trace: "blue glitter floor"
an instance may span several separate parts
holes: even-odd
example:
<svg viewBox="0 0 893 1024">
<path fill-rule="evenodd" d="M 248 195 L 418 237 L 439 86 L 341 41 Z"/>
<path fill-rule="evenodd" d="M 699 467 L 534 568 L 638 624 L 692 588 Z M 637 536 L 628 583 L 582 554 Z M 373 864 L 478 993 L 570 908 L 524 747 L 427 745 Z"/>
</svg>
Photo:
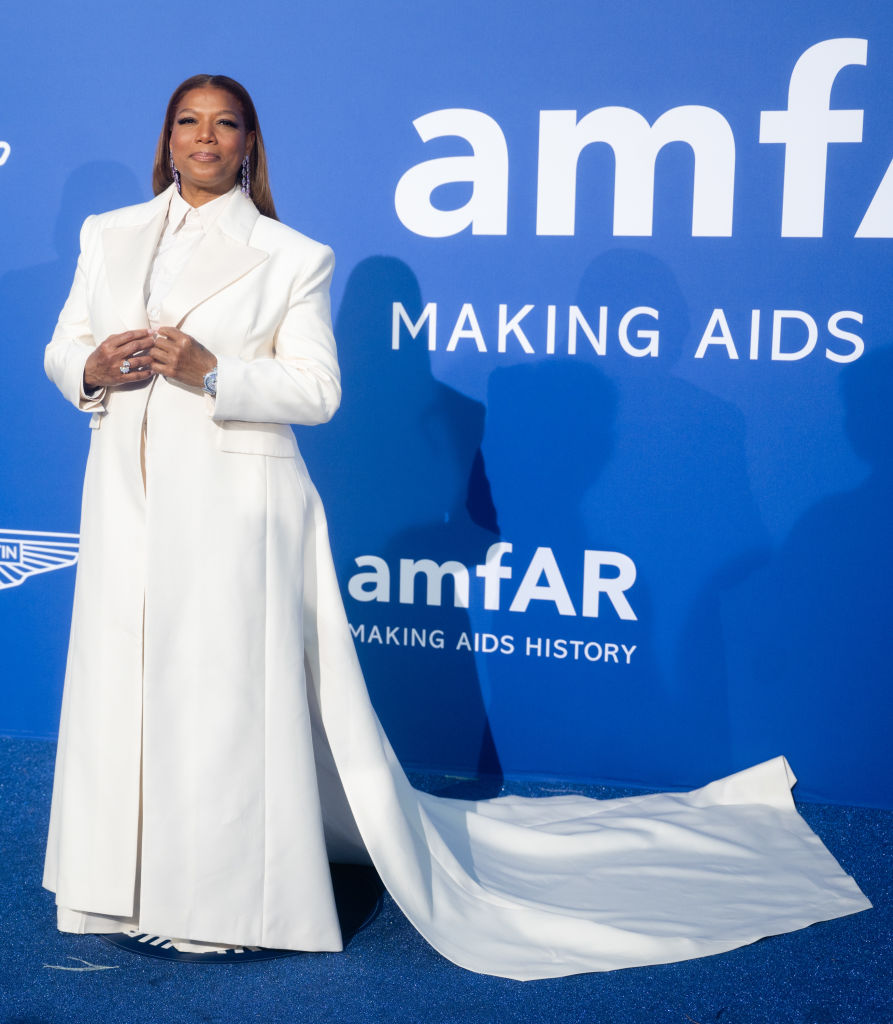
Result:
<svg viewBox="0 0 893 1024">
<path fill-rule="evenodd" d="M 231 1022 L 366 1024 L 376 1022 L 572 1024 L 893 1024 L 893 811 L 800 804 L 801 812 L 874 903 L 875 910 L 770 939 L 718 956 L 676 964 L 536 982 L 522 983 L 471 974 L 447 962 L 425 943 L 386 895 L 382 913 L 339 954 L 310 954 L 256 963 L 211 966 L 166 962 L 128 954 L 89 936 L 62 935 L 55 930 L 53 896 L 39 887 L 55 749 L 46 741 L 4 739 L 0 741 L 0 787 L 4 807 L 0 824 L 0 1010 L 1 1024 L 132 1024 L 227 1024 Z M 413 776 L 417 786 L 437 791 L 445 784 L 441 777 Z M 555 787 L 512 784 L 507 792 L 555 793 Z M 589 786 L 592 796 L 614 796 L 621 792 Z"/>
</svg>

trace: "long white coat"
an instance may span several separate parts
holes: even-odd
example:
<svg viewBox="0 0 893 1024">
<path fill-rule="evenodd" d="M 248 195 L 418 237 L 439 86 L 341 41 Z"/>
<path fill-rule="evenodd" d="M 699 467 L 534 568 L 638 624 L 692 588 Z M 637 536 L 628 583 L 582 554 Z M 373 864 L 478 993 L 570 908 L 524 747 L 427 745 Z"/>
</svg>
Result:
<svg viewBox="0 0 893 1024">
<path fill-rule="evenodd" d="M 308 535 L 308 501 L 317 501 L 288 424 L 326 422 L 340 403 L 339 375 L 327 293 L 334 260 L 331 250 L 266 217 L 236 192 L 163 303 L 160 320 L 192 334 L 219 356 L 218 399 L 163 378 L 110 390 L 97 402 L 79 400 L 83 366 L 95 340 L 147 325 L 144 284 L 171 198 L 167 192 L 148 203 L 91 218 L 84 225 L 75 282 L 46 355 L 47 372 L 69 399 L 91 412 L 92 437 L 84 487 L 80 554 L 47 864 L 47 881 L 63 907 L 130 917 L 135 894 L 140 796 L 142 790 L 142 835 L 139 889 L 144 920 L 187 937 L 242 935 L 246 942 L 338 949 L 340 937 L 328 882 L 303 671 L 303 547 Z M 145 420 L 145 487 L 139 449 Z"/>
<path fill-rule="evenodd" d="M 265 217 L 237 193 L 194 253 L 164 305 L 161 321 L 190 333 L 219 356 L 218 399 L 164 379 L 116 388 L 90 402 L 81 399 L 82 368 L 93 345 L 111 334 L 146 326 L 144 284 L 167 209 L 167 193 L 150 202 L 87 220 L 73 289 L 47 351 L 46 370 L 68 399 L 91 414 L 92 437 L 85 478 L 79 562 L 44 882 L 61 906 L 87 914 L 136 918 L 142 930 L 194 940 L 314 950 L 341 948 L 326 859 L 372 858 L 391 894 L 428 941 L 457 964 L 482 972 L 524 979 L 665 962 L 727 950 L 760 937 L 862 909 L 870 904 L 800 818 L 789 795 L 793 777 L 783 757 L 693 792 L 614 800 L 505 798 L 474 804 L 425 796 L 410 787 L 368 702 L 332 567 L 323 512 L 287 424 L 324 422 L 339 405 L 339 379 L 328 304 L 332 251 Z"/>
</svg>

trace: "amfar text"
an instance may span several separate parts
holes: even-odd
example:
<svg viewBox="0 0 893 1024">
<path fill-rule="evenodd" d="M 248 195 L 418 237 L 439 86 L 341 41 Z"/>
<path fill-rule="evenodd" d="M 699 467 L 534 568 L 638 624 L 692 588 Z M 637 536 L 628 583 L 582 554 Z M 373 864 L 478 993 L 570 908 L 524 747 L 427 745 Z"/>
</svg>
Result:
<svg viewBox="0 0 893 1024">
<path fill-rule="evenodd" d="M 535 234 L 543 236 L 570 236 L 576 231 L 577 167 L 582 150 L 595 143 L 608 144 L 614 155 L 613 235 L 618 236 L 648 236 L 652 234 L 656 158 L 662 148 L 676 141 L 690 146 L 694 156 L 691 236 L 732 236 L 735 177 L 736 143 L 730 124 L 720 112 L 705 105 L 685 105 L 668 109 L 651 124 L 637 110 L 619 106 L 600 107 L 579 118 L 576 110 L 540 110 Z M 432 111 L 412 121 L 422 142 L 450 136 L 465 140 L 473 153 L 426 160 L 409 168 L 397 183 L 394 200 L 397 217 L 412 233 L 437 239 L 457 234 L 470 226 L 474 235 L 507 235 L 509 159 L 506 140 L 500 125 L 486 113 L 475 109 L 452 108 Z M 801 55 L 790 74 L 787 109 L 761 111 L 759 142 L 784 146 L 781 237 L 823 237 L 828 150 L 830 144 L 863 142 L 863 109 L 830 109 L 831 89 L 840 71 L 850 65 L 867 65 L 867 39 L 833 38 L 814 44 Z M 860 238 L 893 238 L 893 166 L 891 162 L 854 235 Z M 472 195 L 461 207 L 445 210 L 433 205 L 432 194 L 438 187 L 459 182 L 472 184 Z"/>
<path fill-rule="evenodd" d="M 625 595 L 636 580 L 636 565 L 630 557 L 620 552 L 584 550 L 581 604 L 582 617 L 598 617 L 600 612 L 600 595 L 605 594 L 619 619 L 634 620 L 638 619 Z M 449 560 L 441 564 L 426 558 L 416 560 L 403 557 L 399 563 L 399 603 L 412 604 L 415 599 L 417 577 L 422 576 L 425 581 L 425 603 L 430 606 L 441 606 L 443 585 L 446 578 L 452 579 L 453 607 L 466 608 L 470 607 L 471 585 L 469 569 L 461 562 Z M 561 616 L 574 616 L 578 614 L 551 547 L 537 547 L 508 606 L 508 611 L 524 613 L 532 601 L 550 602 Z M 391 570 L 384 558 L 373 555 L 362 555 L 354 559 L 362 571 L 355 573 L 348 582 L 348 592 L 353 599 L 362 602 L 389 602 L 391 598 Z M 475 575 L 482 580 L 482 605 L 485 610 L 501 610 L 503 598 L 502 582 L 513 577 L 512 566 L 503 563 L 503 558 L 512 552 L 513 544 L 498 541 L 489 547 L 484 562 L 475 567 Z M 601 575 L 604 568 L 608 568 L 608 575 Z"/>
</svg>

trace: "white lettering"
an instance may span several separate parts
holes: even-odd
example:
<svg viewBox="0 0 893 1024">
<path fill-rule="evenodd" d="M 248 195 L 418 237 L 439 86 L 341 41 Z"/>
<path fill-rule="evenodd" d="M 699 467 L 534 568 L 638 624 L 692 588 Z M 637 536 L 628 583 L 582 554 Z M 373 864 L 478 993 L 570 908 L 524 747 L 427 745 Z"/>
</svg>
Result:
<svg viewBox="0 0 893 1024">
<path fill-rule="evenodd" d="M 759 335 L 761 314 L 759 309 L 753 309 L 751 312 L 751 326 L 749 356 L 750 360 L 757 360 L 759 352 Z"/>
<path fill-rule="evenodd" d="M 423 142 L 446 136 L 464 138 L 470 145 L 474 154 L 438 158 L 422 162 L 406 170 L 395 189 L 395 209 L 400 220 L 409 230 L 422 236 L 440 238 L 453 235 L 470 226 L 474 235 L 505 235 L 507 228 L 508 177 L 508 154 L 504 135 L 498 123 L 486 114 L 476 110 L 456 108 L 435 111 L 416 118 L 412 123 Z M 432 204 L 432 194 L 439 186 L 456 182 L 472 182 L 472 195 L 464 205 L 454 210 L 440 210 Z"/>
<path fill-rule="evenodd" d="M 379 626 L 374 624 L 367 633 L 366 624 L 362 623 L 357 626 L 348 624 L 352 637 L 360 643 L 376 643 L 380 645 L 400 647 L 428 647 L 438 649 L 443 649 L 445 643 L 444 630 L 419 628 L 406 626 L 385 626 L 384 637 Z"/>
<path fill-rule="evenodd" d="M 414 584 L 416 576 L 420 573 L 425 574 L 427 581 L 426 603 L 430 606 L 440 606 L 442 602 L 442 592 L 443 580 L 446 575 L 453 576 L 454 606 L 460 608 L 469 608 L 469 576 L 467 568 L 459 561 L 449 561 L 439 564 L 429 559 L 411 560 L 413 559 L 400 559 L 400 576 L 399 599 L 400 603 L 411 604 L 414 598 Z"/>
<path fill-rule="evenodd" d="M 584 575 L 582 615 L 596 618 L 599 614 L 599 598 L 602 591 L 607 595 L 619 617 L 626 620 L 638 619 L 624 593 L 632 586 L 636 578 L 636 565 L 627 555 L 618 552 L 586 550 L 584 554 Z M 617 570 L 617 575 L 606 578 L 601 577 L 601 569 L 603 565 L 611 566 Z"/>
<path fill-rule="evenodd" d="M 584 149 L 597 142 L 610 146 L 614 157 L 613 235 L 652 236 L 656 161 L 661 150 L 672 143 L 685 143 L 693 152 L 692 237 L 729 237 L 732 233 L 737 144 L 728 121 L 717 109 L 701 105 L 683 105 L 666 110 L 652 124 L 635 109 L 621 106 L 601 106 L 578 119 L 576 110 L 540 110 L 535 230 L 538 235 L 574 235 L 576 226 L 578 161 Z M 760 111 L 759 143 L 785 146 L 781 226 L 782 237 L 821 237 L 823 233 L 829 144 L 862 142 L 864 113 L 862 109 L 830 109 L 831 90 L 840 72 L 848 66 L 867 66 L 867 39 L 844 37 L 821 41 L 801 53 L 789 78 L 787 109 Z M 471 227 L 474 235 L 505 235 L 507 231 L 509 155 L 501 126 L 484 111 L 451 107 L 421 115 L 412 122 L 422 142 L 448 137 L 464 140 L 472 153 L 430 159 L 410 167 L 397 182 L 394 199 L 397 216 L 410 231 L 428 237 L 445 238 Z M 860 238 L 893 238 L 893 162 L 888 167 L 855 234 Z M 439 209 L 432 196 L 439 187 L 458 183 L 471 184 L 471 196 L 457 209 Z M 10 144 L 0 141 L 0 166 L 9 158 Z"/>
<path fill-rule="evenodd" d="M 476 571 L 477 576 L 484 579 L 484 609 L 489 610 L 498 610 L 500 606 L 500 598 L 501 580 L 511 578 L 512 572 L 511 567 L 501 565 L 502 556 L 512 552 L 512 544 L 505 542 L 496 542 L 489 547 L 485 557 L 485 563 L 477 566 Z"/>
<path fill-rule="evenodd" d="M 692 236 L 731 236 L 732 228 L 735 161 L 735 141 L 730 125 L 719 112 L 707 106 L 678 106 L 663 113 L 652 125 L 638 112 L 626 107 L 607 106 L 590 112 L 578 121 L 575 110 L 545 110 L 540 112 L 536 231 L 538 235 L 571 235 L 575 234 L 577 166 L 582 149 L 595 142 L 607 143 L 613 151 L 615 160 L 613 235 L 648 236 L 652 234 L 656 154 L 667 144 L 678 141 L 688 144 L 694 153 Z"/>
<path fill-rule="evenodd" d="M 356 564 L 361 567 L 369 566 L 371 571 L 364 573 L 358 573 L 351 577 L 348 583 L 348 592 L 355 600 L 365 602 L 373 601 L 388 602 L 390 598 L 390 572 L 386 561 L 378 556 L 366 555 L 355 558 Z"/>
<path fill-rule="evenodd" d="M 829 360 L 840 363 L 849 363 L 859 358 L 864 353 L 864 343 L 861 337 L 849 331 L 844 330 L 839 327 L 840 320 L 852 320 L 861 325 L 863 321 L 862 314 L 852 311 L 839 311 L 831 316 L 828 322 L 828 329 L 830 334 L 835 337 L 848 342 L 852 345 L 853 351 L 842 355 L 826 348 L 826 356 Z"/>
<path fill-rule="evenodd" d="M 648 344 L 643 348 L 636 348 L 629 339 L 629 326 L 633 318 L 642 315 L 647 315 L 658 321 L 658 311 L 650 307 L 640 306 L 627 311 L 620 320 L 618 331 L 619 340 L 622 348 L 631 356 L 640 357 L 649 356 L 654 357 L 658 356 L 659 334 L 658 330 L 639 330 L 635 333 L 638 339 L 648 339 Z"/>
<path fill-rule="evenodd" d="M 735 360 L 739 358 L 724 311 L 720 308 L 715 308 L 705 329 L 695 354 L 695 359 L 702 359 L 709 345 L 720 345 L 726 348 L 728 357 Z M 713 334 L 717 327 L 721 330 L 719 335 Z"/>
<path fill-rule="evenodd" d="M 590 661 L 599 661 L 602 657 L 602 646 L 595 642 L 586 643 L 583 649 L 584 657 Z M 594 653 L 590 652 L 594 649 Z"/>
<path fill-rule="evenodd" d="M 525 612 L 531 600 L 553 601 L 560 615 L 576 615 L 575 611 L 551 548 L 539 546 L 536 550 L 509 609 L 514 612 Z M 538 580 L 545 575 L 546 583 L 541 585 Z"/>
<path fill-rule="evenodd" d="M 427 303 L 418 320 L 414 324 L 401 302 L 393 302 L 392 307 L 392 349 L 397 350 L 400 346 L 400 325 L 402 321 L 413 339 L 417 337 L 424 324 L 428 322 L 428 342 L 427 346 L 430 351 L 436 351 L 436 323 L 437 305 L 433 302 Z"/>
<path fill-rule="evenodd" d="M 818 330 L 815 320 L 807 313 L 797 310 L 774 310 L 771 343 L 771 359 L 779 361 L 794 361 L 804 358 L 812 352 L 818 337 Z M 781 350 L 781 339 L 782 325 L 785 320 L 798 320 L 807 326 L 807 339 L 801 347 L 795 351 L 787 352 Z"/>
<path fill-rule="evenodd" d="M 527 304 L 509 320 L 507 320 L 507 305 L 499 304 L 498 351 L 505 353 L 508 334 L 514 334 L 524 351 L 529 354 L 533 354 L 534 350 L 523 330 L 520 326 L 520 322 L 535 306 Z"/>
<path fill-rule="evenodd" d="M 622 649 L 626 665 L 630 664 L 633 652 L 637 649 L 635 645 L 628 647 L 624 644 L 604 643 L 574 639 L 541 637 L 529 637 L 525 637 L 525 655 L 560 660 L 569 659 L 578 662 L 584 659 L 593 663 L 598 662 L 620 664 L 619 653 Z"/>
<path fill-rule="evenodd" d="M 855 38 L 835 38 L 813 45 L 800 56 L 791 73 L 787 111 L 761 111 L 759 142 L 785 145 L 785 155 L 781 236 L 786 237 L 821 237 L 823 233 L 828 144 L 862 142 L 863 110 L 830 110 L 831 88 L 839 72 L 848 65 L 867 65 L 867 40 Z"/>
<path fill-rule="evenodd" d="M 636 620 L 635 615 L 625 595 L 636 579 L 636 566 L 630 557 L 618 552 L 585 550 L 584 554 L 582 600 L 582 614 L 587 617 L 599 616 L 599 594 L 606 593 L 620 618 Z M 439 563 L 434 560 L 401 558 L 399 562 L 399 603 L 412 604 L 416 602 L 416 580 L 419 575 L 425 576 L 424 603 L 439 608 L 443 602 L 443 582 L 448 575 L 453 581 L 453 606 L 467 609 L 470 604 L 470 572 L 464 564 L 454 559 Z M 527 611 L 531 601 L 551 601 L 559 615 L 574 617 L 577 613 L 551 547 L 540 546 L 536 548 L 509 606 L 510 611 L 520 613 Z M 370 554 L 356 557 L 355 562 L 363 571 L 355 573 L 348 582 L 348 592 L 354 600 L 388 602 L 390 598 L 390 571 L 384 559 Z M 500 611 L 502 606 L 501 584 L 513 576 L 512 566 L 503 564 L 503 558 L 514 550 L 511 543 L 500 541 L 489 546 L 483 563 L 475 567 L 476 576 L 483 579 L 483 608 L 488 611 Z M 488 652 L 486 644 L 494 644 L 493 634 L 474 634 L 474 650 Z M 462 633 L 456 647 L 469 647 L 473 639 Z M 396 634 L 386 634 L 384 642 L 397 644 Z M 612 574 L 602 577 L 602 566 L 611 566 Z M 499 637 L 502 648 L 513 638 Z M 412 639 L 403 638 L 402 645 L 411 645 Z"/>
<path fill-rule="evenodd" d="M 448 351 L 454 351 L 460 339 L 466 337 L 474 339 L 478 351 L 483 352 L 487 351 L 483 336 L 473 307 L 471 303 L 464 303 L 461 309 L 446 349 Z"/>
<path fill-rule="evenodd" d="M 528 637 L 526 639 L 526 647 L 525 652 L 526 656 L 530 656 L 534 649 L 537 657 L 541 656 L 542 646 L 542 640 L 540 637 L 535 639 Z"/>
<path fill-rule="evenodd" d="M 855 238 L 888 238 L 893 237 L 893 162 L 891 162 L 856 232 Z"/>
<path fill-rule="evenodd" d="M 550 303 L 547 307 L 547 331 L 546 354 L 554 354 L 555 350 L 556 316 L 556 306 Z"/>
<path fill-rule="evenodd" d="M 581 326 L 592 347 L 598 355 L 605 355 L 606 349 L 608 308 L 602 305 L 599 310 L 599 327 L 597 336 L 593 331 L 577 305 L 571 305 L 569 309 L 568 344 L 568 354 L 575 354 L 577 347 L 577 327 Z"/>
</svg>

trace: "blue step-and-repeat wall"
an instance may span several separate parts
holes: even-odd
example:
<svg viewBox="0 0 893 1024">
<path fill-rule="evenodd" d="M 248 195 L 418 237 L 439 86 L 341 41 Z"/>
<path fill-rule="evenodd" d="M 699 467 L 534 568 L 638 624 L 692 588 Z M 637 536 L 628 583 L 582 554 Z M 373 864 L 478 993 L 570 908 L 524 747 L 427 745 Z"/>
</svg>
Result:
<svg viewBox="0 0 893 1024">
<path fill-rule="evenodd" d="M 336 249 L 333 307 L 344 375 L 344 405 L 332 423 L 297 435 L 328 509 L 333 547 L 350 621 L 375 705 L 403 762 L 440 771 L 625 781 L 648 786 L 691 786 L 784 752 L 806 797 L 891 807 L 891 485 L 893 481 L 893 117 L 893 16 L 887 3 L 856 0 L 807 3 L 413 1 L 128 6 L 54 1 L 4 9 L 0 82 L 0 327 L 4 367 L 0 503 L 0 733 L 49 737 L 56 732 L 76 560 L 81 478 L 90 431 L 42 375 L 42 353 L 73 275 L 79 225 L 87 214 L 149 199 L 152 154 L 169 92 L 193 72 L 223 72 L 245 82 L 259 107 L 281 219 Z M 240 537 L 218 557 L 239 558 Z"/>
</svg>

